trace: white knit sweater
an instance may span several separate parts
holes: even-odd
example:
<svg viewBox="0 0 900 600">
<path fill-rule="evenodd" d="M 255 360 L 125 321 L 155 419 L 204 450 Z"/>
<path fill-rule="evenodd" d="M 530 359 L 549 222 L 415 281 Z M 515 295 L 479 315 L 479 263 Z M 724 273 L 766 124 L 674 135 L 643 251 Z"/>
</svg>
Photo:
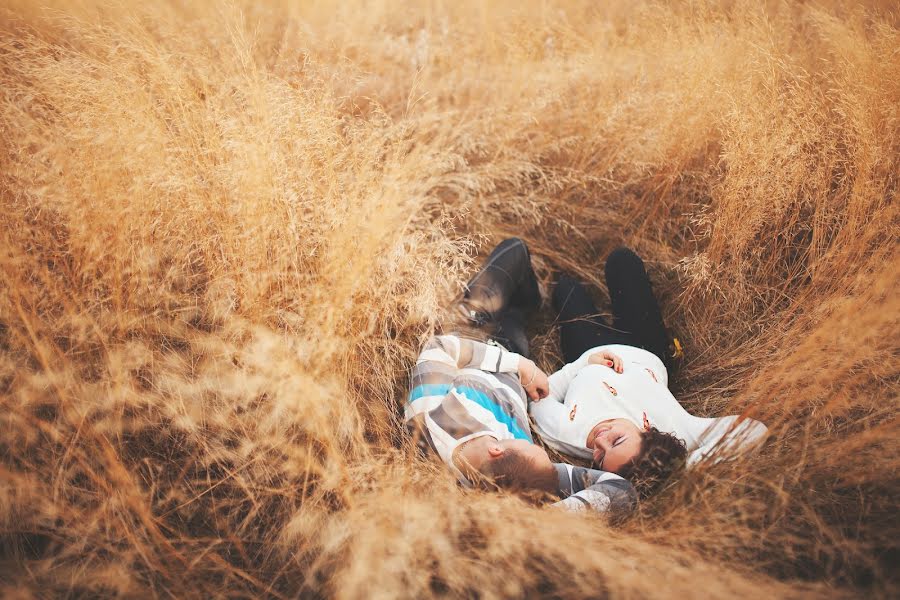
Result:
<svg viewBox="0 0 900 600">
<path fill-rule="evenodd" d="M 597 423 L 608 419 L 626 418 L 642 429 L 644 411 L 651 425 L 664 432 L 672 433 L 685 441 L 688 452 L 688 465 L 693 464 L 714 453 L 717 459 L 732 456 L 735 452 L 747 450 L 759 444 L 768 430 L 761 422 L 737 415 L 715 418 L 704 418 L 691 415 L 681 406 L 668 389 L 668 374 L 661 360 L 653 354 L 640 348 L 623 345 L 607 345 L 588 350 L 581 357 L 550 376 L 550 395 L 542 400 L 530 403 L 529 410 L 537 431 L 549 446 L 565 454 L 590 459 L 593 451 L 586 446 L 588 434 Z M 620 356 L 623 362 L 623 373 L 617 373 L 610 367 L 588 363 L 589 357 L 600 350 L 608 350 Z"/>
</svg>

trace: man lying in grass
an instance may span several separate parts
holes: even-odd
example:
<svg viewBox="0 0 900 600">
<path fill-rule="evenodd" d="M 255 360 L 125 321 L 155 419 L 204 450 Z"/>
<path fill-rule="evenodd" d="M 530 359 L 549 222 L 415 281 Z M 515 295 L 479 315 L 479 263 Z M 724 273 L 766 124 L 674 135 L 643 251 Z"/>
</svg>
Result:
<svg viewBox="0 0 900 600">
<path fill-rule="evenodd" d="M 606 264 L 606 280 L 612 302 L 613 325 L 601 317 L 584 286 L 564 274 L 553 291 L 553 303 L 559 315 L 561 351 L 568 364 L 549 377 L 549 394 L 532 394 L 529 408 L 537 432 L 550 447 L 568 456 L 591 460 L 596 468 L 619 474 L 633 483 L 642 498 L 651 493 L 685 463 L 692 464 L 708 456 L 723 457 L 735 451 L 745 451 L 758 444 L 767 431 L 760 422 L 736 416 L 706 419 L 692 416 L 683 409 L 667 387 L 672 358 L 662 317 L 641 258 L 624 247 L 610 254 Z M 471 321 L 477 324 L 495 324 L 494 338 L 527 357 L 527 339 L 524 332 L 523 306 L 537 301 L 537 287 L 527 250 L 516 252 L 511 249 L 525 247 L 520 240 L 506 240 L 493 251 L 483 269 L 469 282 L 461 307 Z"/>
<path fill-rule="evenodd" d="M 522 317 L 525 311 L 538 307 L 540 299 L 525 245 L 519 240 L 507 240 L 493 252 L 486 268 L 499 270 L 504 280 L 500 285 L 510 293 L 505 295 L 503 324 L 493 338 L 522 351 L 512 352 L 500 346 L 451 335 L 436 336 L 428 341 L 418 359 L 412 375 L 411 389 L 405 411 L 406 421 L 420 447 L 439 456 L 463 485 L 490 485 L 523 491 L 543 492 L 561 498 L 557 505 L 571 510 L 626 511 L 633 507 L 635 498 L 633 487 L 619 475 L 552 462 L 544 449 L 534 443 L 527 414 L 527 398 L 538 400 L 548 394 L 548 377 L 523 354 L 527 354 Z M 513 342 L 503 335 L 513 336 L 519 343 Z"/>
</svg>

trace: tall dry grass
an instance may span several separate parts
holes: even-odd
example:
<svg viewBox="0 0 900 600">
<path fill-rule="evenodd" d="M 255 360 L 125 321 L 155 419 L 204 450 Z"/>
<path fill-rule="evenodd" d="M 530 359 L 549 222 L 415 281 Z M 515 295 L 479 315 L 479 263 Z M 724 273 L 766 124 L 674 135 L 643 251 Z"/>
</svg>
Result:
<svg viewBox="0 0 900 600">
<path fill-rule="evenodd" d="M 283 597 L 696 597 L 896 595 L 900 322 L 897 189 L 900 166 L 900 28 L 890 3 L 694 1 L 681 3 L 511 2 L 165 2 L 139 6 L 113 1 L 7 0 L 0 11 L 0 420 L 0 575 L 5 595 L 36 596 Z M 461 491 L 440 467 L 418 459 L 406 444 L 398 413 L 417 346 L 447 319 L 443 308 L 493 242 L 511 234 L 528 239 L 545 286 L 556 268 L 571 270 L 599 286 L 604 253 L 625 242 L 644 255 L 670 321 L 688 348 L 672 388 L 692 412 L 709 415 L 747 411 L 769 424 L 772 437 L 760 455 L 692 472 L 642 506 L 638 515 L 614 528 L 598 517 L 561 514 L 508 497 Z M 547 310 L 533 327 L 538 360 L 547 370 L 560 365 Z"/>
</svg>

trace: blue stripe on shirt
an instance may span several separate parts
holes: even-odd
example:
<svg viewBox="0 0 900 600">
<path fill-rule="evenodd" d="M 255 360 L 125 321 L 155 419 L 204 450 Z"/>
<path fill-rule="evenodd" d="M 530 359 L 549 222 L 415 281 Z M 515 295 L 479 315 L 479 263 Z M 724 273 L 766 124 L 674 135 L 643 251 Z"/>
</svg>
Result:
<svg viewBox="0 0 900 600">
<path fill-rule="evenodd" d="M 498 403 L 482 392 L 469 387 L 461 386 L 455 388 L 457 392 L 491 412 L 498 422 L 503 423 L 514 437 L 518 439 L 523 439 L 533 443 L 532 436 L 520 428 L 513 417 L 502 410 Z"/>
<path fill-rule="evenodd" d="M 498 403 L 482 392 L 466 386 L 454 388 L 462 395 L 489 411 L 498 421 L 506 426 L 514 438 L 527 440 L 533 442 L 532 436 L 521 428 L 513 417 L 502 410 Z M 428 396 L 444 396 L 454 387 L 449 384 L 422 384 L 412 389 L 409 393 L 408 402 L 411 403 L 420 398 Z"/>
<path fill-rule="evenodd" d="M 414 387 L 410 392 L 408 400 L 411 403 L 422 397 L 429 396 L 443 396 L 449 393 L 452 386 L 449 384 L 424 384 Z"/>
</svg>

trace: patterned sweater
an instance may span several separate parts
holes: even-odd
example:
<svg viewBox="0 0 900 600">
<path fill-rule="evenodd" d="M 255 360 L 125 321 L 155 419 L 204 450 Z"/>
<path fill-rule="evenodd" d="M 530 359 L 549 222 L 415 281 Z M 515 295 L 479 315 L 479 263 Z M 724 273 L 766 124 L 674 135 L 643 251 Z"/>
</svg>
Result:
<svg viewBox="0 0 900 600">
<path fill-rule="evenodd" d="M 439 456 L 463 485 L 472 485 L 453 462 L 454 451 L 459 445 L 482 436 L 490 436 L 498 440 L 521 439 L 533 442 L 527 409 L 527 397 L 518 377 L 519 356 L 500 347 L 451 335 L 432 337 L 425 345 L 412 372 L 410 391 L 405 409 L 405 418 L 407 425 L 420 447 Z M 564 500 L 556 504 L 571 511 L 589 507 L 601 512 L 631 508 L 634 496 L 633 487 L 618 475 L 587 469 L 574 469 L 570 465 L 558 464 L 556 468 L 560 483 L 558 493 Z"/>
<path fill-rule="evenodd" d="M 673 433 L 685 441 L 688 453 L 687 464 L 692 465 L 706 459 L 714 461 L 754 449 L 764 440 L 767 430 L 763 424 L 742 415 L 708 418 L 693 416 L 684 409 L 667 388 L 668 374 L 660 358 L 645 350 L 625 345 L 609 345 L 590 349 L 574 362 L 567 365 L 549 377 L 550 393 L 545 399 L 531 403 L 530 409 L 536 430 L 548 445 L 566 455 L 590 459 L 593 451 L 586 446 L 588 434 L 597 423 L 608 419 L 623 418 L 642 428 L 645 413 L 651 424 L 661 431 Z M 609 367 L 589 363 L 589 356 L 602 349 L 616 353 L 623 359 L 623 373 L 618 373 Z"/>
</svg>

